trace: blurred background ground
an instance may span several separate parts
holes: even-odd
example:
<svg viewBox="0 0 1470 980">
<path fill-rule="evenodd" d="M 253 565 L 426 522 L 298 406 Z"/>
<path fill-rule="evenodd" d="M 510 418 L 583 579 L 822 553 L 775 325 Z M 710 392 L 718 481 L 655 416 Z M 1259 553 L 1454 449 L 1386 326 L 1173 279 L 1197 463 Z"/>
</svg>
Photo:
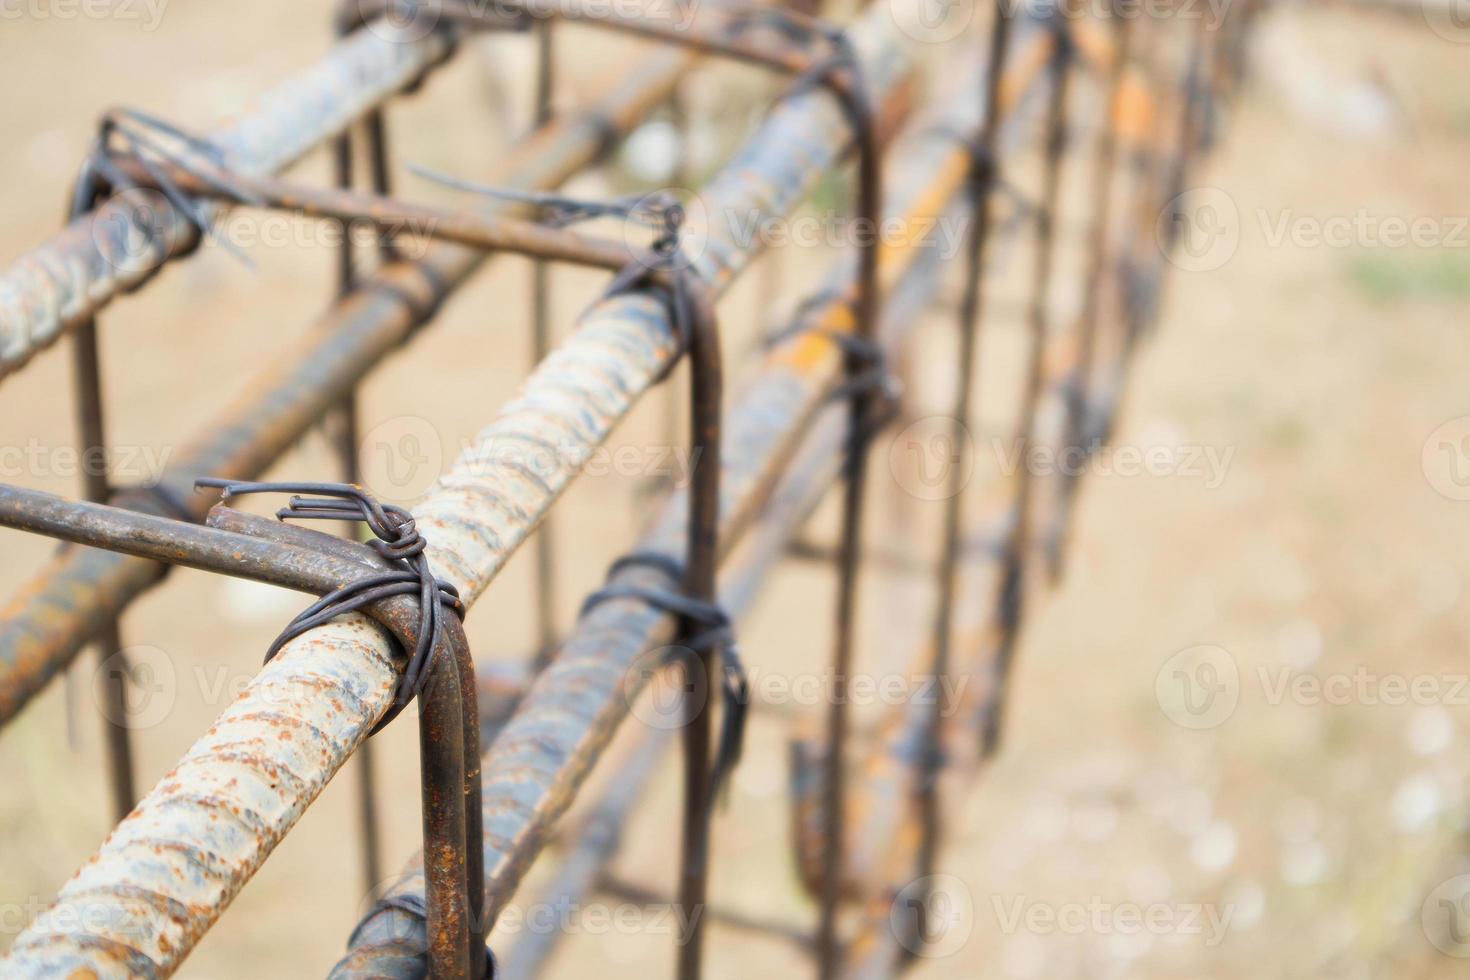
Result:
<svg viewBox="0 0 1470 980">
<path fill-rule="evenodd" d="M 1140 353 L 1117 445 L 1209 449 L 1228 464 L 1217 481 L 1189 475 L 1088 475 L 1066 576 L 1055 594 L 1031 607 L 1004 754 L 972 788 L 942 867 L 961 882 L 971 915 L 950 955 L 919 962 L 916 976 L 1049 978 L 1456 977 L 1466 974 L 1440 900 L 1458 903 L 1470 809 L 1467 579 L 1470 575 L 1470 447 L 1456 421 L 1470 415 L 1470 233 L 1454 221 L 1470 214 L 1470 46 L 1416 17 L 1288 6 L 1265 16 L 1253 44 L 1250 80 L 1198 185 L 1221 189 L 1235 208 L 1234 245 L 1219 267 L 1174 270 L 1158 331 Z M 152 31 L 122 20 L 0 20 L 0 259 L 16 256 L 51 232 L 100 109 L 132 104 L 201 128 L 230 115 L 329 44 L 326 6 L 262 0 L 236 7 L 172 2 Z M 107 314 L 103 330 L 114 441 L 167 457 L 327 301 L 331 256 L 321 249 L 256 249 L 253 276 L 218 253 L 185 263 Z M 74 688 L 76 729 L 68 734 L 63 686 L 53 684 L 0 739 L 0 948 L 46 903 L 110 827 L 87 661 Z M 350 768 L 323 795 L 184 967 L 185 977 L 319 976 L 335 959 L 363 905 Z M 364 397 L 365 432 L 422 418 L 448 459 L 513 392 L 525 369 L 525 264 L 504 259 L 448 305 L 439 323 L 370 378 Z M 256 669 L 259 653 L 300 601 L 180 572 L 127 617 L 129 642 L 157 649 L 171 674 L 167 711 L 137 737 L 143 785 L 163 774 Z M 405 157 L 467 174 L 490 173 L 509 136 L 526 126 L 528 44 L 514 38 L 489 41 L 392 114 Z M 809 925 L 813 916 L 788 859 L 784 717 L 759 718 L 728 809 L 719 816 L 715 895 L 743 912 Z M 770 670 L 815 670 L 825 654 L 829 576 L 807 564 L 781 567 L 741 635 L 750 660 Z M 565 618 L 637 530 L 628 480 L 586 479 L 561 509 Z M 0 445 L 69 445 L 67 356 L 53 349 L 0 391 Z M 669 939 L 653 928 L 600 930 L 587 918 L 557 955 L 550 976 L 667 976 Z M 700 163 L 711 168 L 735 145 L 770 86 L 747 72 L 705 73 L 690 85 Z M 517 561 L 468 620 L 478 656 L 518 661 L 532 646 L 529 563 Z M 402 726 L 378 738 L 389 869 L 417 845 L 415 744 Z M 623 878 L 667 889 L 676 786 L 671 768 L 647 795 L 617 865 Z M 727 317 L 748 341 L 771 316 L 770 290 L 792 291 L 827 258 L 801 253 L 755 269 L 730 297 Z M 800 971 L 789 944 L 716 926 L 709 948 L 712 978 Z M 1299 230 L 1359 215 L 1435 222 L 1438 244 L 1394 246 L 1355 231 L 1345 245 L 1313 244 Z M 631 49 L 586 32 L 565 33 L 563 105 L 594 99 L 597 77 Z M 880 644 L 927 628 L 928 603 L 874 576 L 864 611 Z M 918 411 L 942 409 L 949 337 L 942 306 L 926 320 L 914 363 Z M 1016 305 L 998 300 L 987 348 L 987 382 L 1015 376 L 1022 348 Z M 1199 646 L 1234 706 L 1205 720 L 1181 712 L 1175 681 L 1200 678 Z M 51 550 L 42 542 L 5 534 L 0 586 L 10 592 Z M 558 274 L 557 317 L 562 329 L 596 287 L 596 278 Z M 637 155 L 572 186 L 596 195 L 640 178 Z M 326 440 L 317 434 L 275 472 L 327 472 Z M 617 437 L 628 445 L 657 438 L 662 408 L 655 397 Z M 72 494 L 66 474 L 39 472 L 20 482 Z M 1155 928 L 1128 928 L 1129 909 L 1158 915 Z M 982 454 L 977 482 L 993 480 L 997 461 Z M 1026 267 L 1009 261 L 1001 298 Z"/>
</svg>

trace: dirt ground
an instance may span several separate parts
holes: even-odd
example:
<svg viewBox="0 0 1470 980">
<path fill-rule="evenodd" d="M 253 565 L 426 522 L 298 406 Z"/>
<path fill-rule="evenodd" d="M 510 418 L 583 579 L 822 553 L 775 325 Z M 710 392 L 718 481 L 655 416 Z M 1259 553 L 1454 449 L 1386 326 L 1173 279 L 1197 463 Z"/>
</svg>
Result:
<svg viewBox="0 0 1470 980">
<path fill-rule="evenodd" d="M 1462 977 L 1470 954 L 1470 761 L 1470 622 L 1464 584 L 1470 580 L 1470 229 L 1470 60 L 1470 35 L 1417 15 L 1284 7 L 1266 16 L 1253 43 L 1250 79 L 1193 191 L 1194 247 L 1173 271 L 1159 327 L 1141 351 L 1114 444 L 1087 472 L 1065 579 L 1030 611 L 1003 753 L 972 787 L 942 863 L 954 921 L 913 974 L 925 978 Z M 99 110 L 138 105 L 198 128 L 229 117 L 329 43 L 325 5 L 259 0 L 244 6 L 168 3 L 156 22 L 28 16 L 0 20 L 0 260 L 8 261 L 53 231 Z M 218 253 L 188 261 L 105 315 L 103 333 L 114 443 L 133 449 L 140 476 L 183 446 L 329 298 L 330 252 L 307 241 L 301 247 L 252 249 L 256 274 Z M 88 657 L 70 687 L 54 683 L 0 738 L 0 949 L 41 909 L 111 827 Z M 321 976 L 368 901 L 358 862 L 352 766 L 303 818 L 183 968 L 184 977 Z M 126 638 L 157 671 L 163 700 L 136 734 L 142 786 L 162 776 L 236 693 L 300 598 L 180 571 L 127 615 Z M 425 448 L 447 458 L 512 394 L 525 369 L 526 266 L 503 259 L 453 301 L 433 328 L 371 376 L 363 395 L 364 432 L 386 439 L 427 432 Z M 786 764 L 789 712 L 759 710 L 729 805 L 718 817 L 714 892 L 724 910 L 805 927 L 815 918 L 789 859 Z M 488 171 L 526 121 L 528 45 L 512 37 L 488 42 L 392 115 L 404 157 L 470 174 Z M 818 670 L 827 647 L 829 572 L 791 561 L 778 568 L 740 634 L 751 665 L 776 675 Z M 668 920 L 604 893 L 579 909 L 547 975 L 626 978 L 669 975 Z M 65 348 L 47 352 L 0 390 L 0 447 L 38 447 L 25 474 L 4 479 L 70 495 L 77 483 L 55 450 L 72 442 Z M 626 478 L 585 479 L 559 507 L 563 622 L 635 535 L 643 505 Z M 678 793 L 670 757 L 639 807 L 614 868 L 619 879 L 667 891 Z M 698 163 L 712 169 L 736 144 L 766 84 L 744 72 L 713 72 L 691 83 Z M 467 623 L 478 656 L 519 661 L 534 643 L 529 552 L 498 581 Z M 375 738 L 387 869 L 417 849 L 416 745 L 403 725 Z M 875 574 L 864 602 L 868 661 L 892 662 L 929 624 L 926 586 Z M 803 254 L 761 264 L 729 297 L 726 318 L 744 345 L 772 318 L 771 290 L 789 295 L 830 257 Z M 789 940 L 715 923 L 707 973 L 716 979 L 805 972 Z M 941 409 L 951 358 L 943 304 L 926 320 L 910 373 L 918 414 Z M 1004 299 L 1026 268 L 1015 256 L 994 303 L 984 384 L 1014 382 L 1022 350 L 1019 306 Z M 564 105 L 596 98 L 598 70 L 618 63 L 628 46 L 569 31 L 561 51 Z M 902 547 L 938 510 L 907 498 L 880 465 L 875 539 Z M 8 595 L 52 550 L 44 542 L 4 533 L 0 587 Z M 281 476 L 331 472 L 324 436 L 315 434 L 273 471 Z M 598 280 L 566 272 L 557 276 L 557 325 L 564 330 Z M 648 445 L 661 433 L 662 401 L 653 397 L 617 436 L 617 445 Z M 573 186 L 599 194 L 637 179 L 638 150 Z M 997 477 L 996 427 L 981 429 L 975 493 Z M 503 925 L 497 949 L 521 939 Z M 316 157 L 301 172 L 325 177 Z"/>
</svg>

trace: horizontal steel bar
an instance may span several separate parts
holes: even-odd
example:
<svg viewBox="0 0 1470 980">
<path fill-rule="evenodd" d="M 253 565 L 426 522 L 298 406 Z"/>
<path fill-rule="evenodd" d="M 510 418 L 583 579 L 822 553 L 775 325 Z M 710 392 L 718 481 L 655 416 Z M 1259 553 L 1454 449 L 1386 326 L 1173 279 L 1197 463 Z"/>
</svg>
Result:
<svg viewBox="0 0 1470 980">
<path fill-rule="evenodd" d="M 96 211 L 76 219 L 54 238 L 19 258 L 0 274 L 0 378 L 14 371 L 69 330 L 87 321 L 120 293 L 138 285 L 174 257 L 188 252 L 199 240 L 197 229 L 176 208 L 155 197 L 106 202 Z M 252 114 L 209 136 L 244 173 L 267 173 L 284 169 L 316 146 L 347 128 L 353 121 L 411 85 L 449 53 L 449 41 L 439 31 L 418 37 L 387 23 L 377 23 L 340 41 L 322 60 L 263 97 Z"/>
<path fill-rule="evenodd" d="M 639 257 L 629 243 L 589 237 L 570 230 L 507 216 L 444 208 L 335 188 L 320 188 L 292 181 L 221 172 L 219 184 L 178 166 L 158 162 L 149 164 L 184 194 L 247 206 L 251 204 L 337 222 L 369 224 L 385 235 L 439 240 L 474 249 L 511 252 L 522 256 L 617 271 Z M 119 168 L 142 186 L 157 186 L 152 172 L 137 161 L 115 160 Z"/>
<path fill-rule="evenodd" d="M 206 526 L 0 485 L 0 524 L 92 546 L 325 596 L 347 586 L 377 579 L 386 571 L 397 571 L 367 546 L 316 531 L 240 512 L 223 505 L 215 507 Z M 419 703 L 425 853 L 437 858 L 426 903 L 428 914 L 440 920 L 433 960 L 480 964 L 483 938 L 470 924 L 480 919 L 476 897 L 466 890 L 466 871 L 477 886 L 483 875 L 478 862 L 465 862 L 466 854 L 476 858 L 481 837 L 479 815 L 479 723 L 473 666 L 464 632 L 457 616 L 445 614 L 442 630 L 436 629 L 430 680 Z M 376 601 L 363 611 L 390 632 L 402 650 L 412 650 L 423 639 L 420 597 L 399 594 Z"/>
<path fill-rule="evenodd" d="M 52 494 L 0 484 L 0 525 L 40 534 L 73 543 L 322 595 L 349 583 L 343 572 L 361 574 L 361 557 L 349 566 L 344 547 L 370 557 L 373 553 L 348 541 L 305 529 L 294 529 L 300 534 L 326 539 L 334 544 L 332 555 L 300 543 L 271 540 L 86 501 L 70 500 Z"/>
</svg>

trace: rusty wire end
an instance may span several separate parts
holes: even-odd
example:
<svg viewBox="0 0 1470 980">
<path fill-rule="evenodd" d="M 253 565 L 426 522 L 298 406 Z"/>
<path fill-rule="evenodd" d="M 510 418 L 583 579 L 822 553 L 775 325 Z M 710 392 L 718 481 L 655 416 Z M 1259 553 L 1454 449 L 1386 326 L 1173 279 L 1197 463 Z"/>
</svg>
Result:
<svg viewBox="0 0 1470 980">
<path fill-rule="evenodd" d="M 142 185 L 122 168 L 124 163 L 134 163 L 147 174 L 152 188 L 162 194 L 206 240 L 214 242 L 253 272 L 258 268 L 254 260 L 217 229 L 203 203 L 184 191 L 168 172 L 171 167 L 195 178 L 235 203 L 264 206 L 264 201 L 231 176 L 228 157 L 224 149 L 173 124 L 140 110 L 124 107 L 111 110 L 102 117 L 93 150 L 82 170 L 94 206 L 102 194 L 144 189 Z"/>
</svg>

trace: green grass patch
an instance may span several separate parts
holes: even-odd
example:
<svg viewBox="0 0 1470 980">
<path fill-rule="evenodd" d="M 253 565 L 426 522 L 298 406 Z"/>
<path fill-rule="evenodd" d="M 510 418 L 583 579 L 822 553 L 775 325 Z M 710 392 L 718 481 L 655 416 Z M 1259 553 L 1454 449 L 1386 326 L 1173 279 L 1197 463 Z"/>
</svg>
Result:
<svg viewBox="0 0 1470 980">
<path fill-rule="evenodd" d="M 1391 303 L 1431 299 L 1451 299 L 1470 298 L 1470 249 L 1441 249 L 1429 251 L 1404 249 L 1400 250 L 1376 250 L 1360 252 L 1347 259 L 1347 272 L 1356 287 L 1374 302 Z"/>
</svg>

